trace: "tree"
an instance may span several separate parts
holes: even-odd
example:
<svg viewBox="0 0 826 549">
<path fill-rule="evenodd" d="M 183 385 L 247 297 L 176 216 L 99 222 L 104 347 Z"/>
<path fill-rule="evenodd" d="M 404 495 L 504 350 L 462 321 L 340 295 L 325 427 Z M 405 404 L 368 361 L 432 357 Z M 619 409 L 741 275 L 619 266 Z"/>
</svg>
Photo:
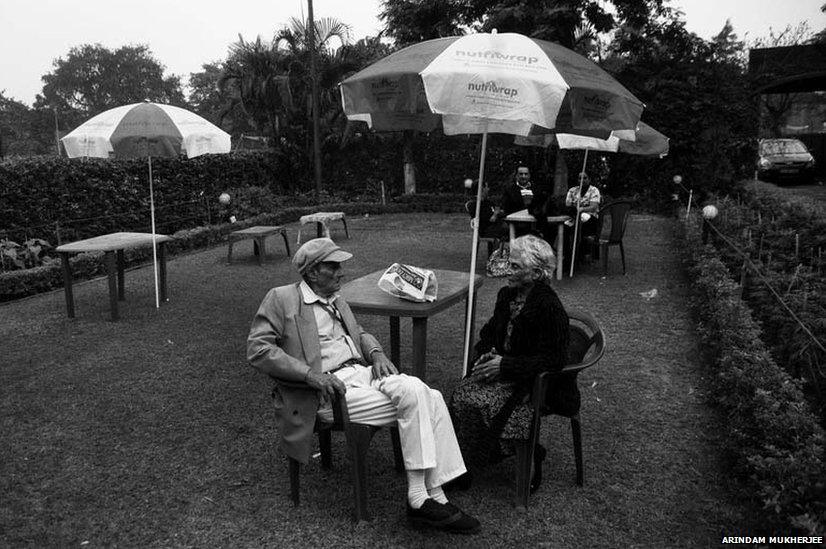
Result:
<svg viewBox="0 0 826 549">
<path fill-rule="evenodd" d="M 472 8 L 472 2 L 461 2 L 454 0 L 382 0 L 382 11 L 378 17 L 385 23 L 384 33 L 394 39 L 397 45 L 401 46 L 431 39 L 464 34 L 463 26 L 468 18 L 467 12 Z"/>
<path fill-rule="evenodd" d="M 339 91 L 337 85 L 345 75 L 358 69 L 357 59 L 353 55 L 358 51 L 348 47 L 350 42 L 350 26 L 334 18 L 324 18 L 315 22 L 316 31 L 314 35 L 317 54 L 317 66 L 319 89 L 320 116 L 328 125 L 341 115 Z M 311 80 L 309 54 L 307 47 L 308 28 L 305 22 L 292 17 L 290 23 L 275 34 L 274 43 L 284 54 L 289 67 L 291 89 L 294 97 L 304 104 L 307 117 L 311 114 Z M 337 41 L 339 47 L 333 47 Z"/>
<path fill-rule="evenodd" d="M 487 32 L 496 29 L 500 32 L 515 32 L 536 38 L 557 42 L 568 48 L 575 48 L 580 38 L 608 32 L 623 24 L 639 27 L 651 16 L 661 14 L 664 9 L 662 0 L 612 0 L 613 11 L 603 2 L 590 0 L 383 0 L 381 18 L 385 23 L 385 33 L 396 39 L 397 43 L 404 44 L 440 37 L 463 34 L 465 29 Z"/>
<path fill-rule="evenodd" d="M 250 117 L 261 134 L 273 138 L 275 143 L 279 143 L 281 132 L 282 120 L 292 103 L 286 59 L 275 45 L 262 41 L 260 36 L 253 42 L 246 42 L 239 34 L 239 41 L 230 47 L 230 54 L 218 83 L 219 92 L 230 100 L 222 115 L 223 119 L 235 106 L 241 106 Z"/>
<path fill-rule="evenodd" d="M 63 126 L 74 126 L 99 113 L 118 106 L 148 100 L 183 106 L 185 102 L 179 76 L 164 77 L 164 67 L 155 59 L 146 45 L 132 45 L 110 50 L 99 44 L 91 45 L 87 44 L 71 49 L 65 58 L 59 58 L 53 62 L 53 71 L 43 76 L 44 86 L 34 103 L 35 109 L 49 108 L 56 111 Z"/>
<path fill-rule="evenodd" d="M 5 97 L 4 93 L 0 90 L 0 157 L 15 155 L 56 154 L 56 146 L 53 117 L 51 113 L 44 113 L 30 108 L 21 102 Z"/>
<path fill-rule="evenodd" d="M 727 23 L 713 41 L 706 41 L 687 30 L 679 12 L 669 11 L 665 16 L 651 20 L 641 27 L 620 26 L 614 38 L 604 65 L 633 93 L 647 105 L 643 116 L 647 122 L 669 137 L 671 145 L 668 157 L 659 162 L 661 168 L 652 173 L 649 159 L 639 159 L 618 155 L 612 158 L 612 194 L 630 194 L 641 192 L 665 199 L 672 191 L 662 183 L 678 173 L 697 191 L 726 190 L 737 176 L 743 174 L 753 160 L 752 142 L 755 130 L 755 110 L 743 61 L 743 46 Z"/>
</svg>

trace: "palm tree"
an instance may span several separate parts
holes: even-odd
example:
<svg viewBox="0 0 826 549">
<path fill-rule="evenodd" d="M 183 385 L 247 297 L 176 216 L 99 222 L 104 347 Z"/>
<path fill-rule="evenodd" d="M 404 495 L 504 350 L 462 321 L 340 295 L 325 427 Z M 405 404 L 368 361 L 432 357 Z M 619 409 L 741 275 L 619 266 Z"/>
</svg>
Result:
<svg viewBox="0 0 826 549">
<path fill-rule="evenodd" d="M 330 118 L 330 109 L 336 110 L 340 103 L 337 85 L 344 75 L 358 68 L 348 56 L 349 49 L 345 47 L 350 43 L 350 26 L 334 18 L 325 18 L 315 21 L 315 46 L 317 53 L 317 64 L 319 91 L 320 114 L 322 118 Z M 311 75 L 309 68 L 309 51 L 307 47 L 308 28 L 304 21 L 291 17 L 290 22 L 276 33 L 273 40 L 274 47 L 284 55 L 292 77 L 290 81 L 294 96 L 306 99 L 307 113 L 311 113 L 310 96 Z M 337 118 L 336 114 L 332 112 L 332 118 Z M 334 47 L 337 40 L 339 47 Z"/>
<path fill-rule="evenodd" d="M 274 44 L 268 44 L 259 37 L 253 42 L 247 42 L 239 34 L 239 41 L 230 46 L 230 54 L 218 83 L 221 93 L 229 97 L 228 104 L 223 113 L 222 118 L 239 103 L 253 121 L 259 132 L 274 138 L 276 145 L 280 139 L 282 120 L 292 106 L 292 98 L 287 60 Z"/>
<path fill-rule="evenodd" d="M 337 19 L 328 17 L 315 21 L 315 46 L 319 54 L 332 55 L 335 49 L 332 45 L 333 39 L 338 39 L 341 45 L 347 45 L 350 41 L 351 27 Z M 295 54 L 306 52 L 307 24 L 298 18 L 292 17 L 288 26 L 286 25 L 276 33 L 273 42 L 277 49 L 286 44 L 288 51 Z"/>
<path fill-rule="evenodd" d="M 313 36 L 316 55 L 316 73 L 318 93 L 319 142 L 340 142 L 344 125 L 338 84 L 345 76 L 359 68 L 356 52 L 350 46 L 350 26 L 334 18 L 324 18 L 315 21 Z M 273 38 L 273 44 L 284 58 L 288 68 L 292 93 L 298 105 L 304 104 L 304 112 L 296 111 L 291 121 L 291 128 L 303 134 L 308 156 L 312 156 L 314 135 L 311 129 L 312 111 L 312 77 L 310 51 L 307 41 L 311 29 L 305 21 L 291 17 L 289 24 L 277 31 Z M 300 135 L 293 134 L 298 140 Z"/>
</svg>

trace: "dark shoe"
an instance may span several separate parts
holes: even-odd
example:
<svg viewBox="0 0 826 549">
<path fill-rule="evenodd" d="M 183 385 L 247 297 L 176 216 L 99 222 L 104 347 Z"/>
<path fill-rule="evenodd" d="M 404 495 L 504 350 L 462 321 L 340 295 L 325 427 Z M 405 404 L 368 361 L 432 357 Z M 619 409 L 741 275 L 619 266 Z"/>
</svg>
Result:
<svg viewBox="0 0 826 549">
<path fill-rule="evenodd" d="M 480 524 L 478 520 L 468 515 L 453 504 L 441 504 L 428 497 L 420 509 L 414 509 L 407 504 L 407 516 L 410 523 L 419 526 L 428 526 L 437 528 L 451 533 L 472 534 L 480 531 Z"/>
<path fill-rule="evenodd" d="M 465 472 L 465 473 L 447 482 L 442 485 L 443 490 L 448 491 L 463 491 L 467 490 L 471 487 L 473 478 L 469 470 Z"/>
<path fill-rule="evenodd" d="M 547 454 L 546 449 L 540 444 L 538 444 L 534 450 L 534 471 L 530 485 L 530 493 L 532 494 L 538 490 L 542 481 L 542 466 Z"/>
</svg>

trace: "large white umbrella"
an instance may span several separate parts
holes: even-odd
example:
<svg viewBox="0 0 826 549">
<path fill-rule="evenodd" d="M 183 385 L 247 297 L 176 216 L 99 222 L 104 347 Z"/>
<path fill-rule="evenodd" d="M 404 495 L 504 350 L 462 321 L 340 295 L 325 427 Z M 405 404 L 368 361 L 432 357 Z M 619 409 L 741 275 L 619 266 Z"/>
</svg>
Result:
<svg viewBox="0 0 826 549">
<path fill-rule="evenodd" d="M 478 219 L 483 185 L 487 133 L 528 135 L 534 126 L 558 132 L 565 129 L 608 133 L 613 130 L 636 128 L 644 105 L 610 75 L 589 60 L 559 45 L 513 33 L 496 34 L 477 34 L 431 40 L 410 46 L 374 63 L 340 83 L 344 113 L 352 120 L 364 120 L 376 130 L 432 129 L 440 124 L 447 135 L 474 133 L 482 134 L 482 152 L 480 157 L 476 214 Z M 468 319 L 473 300 L 478 231 L 478 223 L 474 228 L 469 282 Z M 468 362 L 471 325 L 468 321 L 464 344 L 464 366 Z"/>
<path fill-rule="evenodd" d="M 159 307 L 158 272 L 155 227 L 154 197 L 151 157 L 176 157 L 183 152 L 190 158 L 209 153 L 226 153 L 230 151 L 230 135 L 200 116 L 179 107 L 148 102 L 144 102 L 114 108 L 97 115 L 84 123 L 61 139 L 69 157 L 95 157 L 108 158 L 112 155 L 127 158 L 147 158 L 149 177 L 151 227 L 153 238 L 153 265 L 155 288 L 156 308 Z"/>
</svg>

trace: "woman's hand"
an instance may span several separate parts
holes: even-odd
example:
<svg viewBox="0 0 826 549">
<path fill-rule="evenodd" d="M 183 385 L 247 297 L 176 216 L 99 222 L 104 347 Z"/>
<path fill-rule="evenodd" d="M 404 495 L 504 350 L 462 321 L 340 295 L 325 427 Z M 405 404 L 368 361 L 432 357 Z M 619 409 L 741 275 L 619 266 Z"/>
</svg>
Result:
<svg viewBox="0 0 826 549">
<path fill-rule="evenodd" d="M 496 380 L 499 376 L 501 367 L 500 368 L 502 356 L 492 353 L 486 353 L 480 357 L 473 369 L 472 377 L 478 381 L 489 382 Z"/>
</svg>

